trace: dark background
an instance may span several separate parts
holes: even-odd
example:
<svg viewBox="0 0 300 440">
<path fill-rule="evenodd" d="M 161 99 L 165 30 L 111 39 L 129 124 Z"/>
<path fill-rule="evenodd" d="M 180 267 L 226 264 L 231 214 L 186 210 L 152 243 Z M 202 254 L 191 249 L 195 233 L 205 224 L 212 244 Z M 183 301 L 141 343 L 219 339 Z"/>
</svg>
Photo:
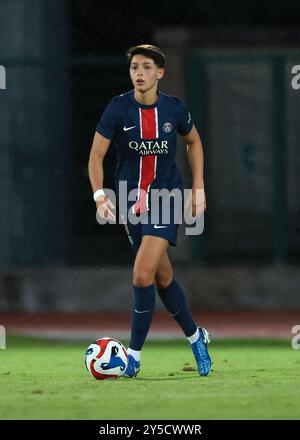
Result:
<svg viewBox="0 0 300 440">
<path fill-rule="evenodd" d="M 230 39 L 230 30 L 232 26 L 241 28 L 240 36 L 243 40 L 242 34 L 257 27 L 277 31 L 279 27 L 285 29 L 288 35 L 291 26 L 295 26 L 295 32 L 286 37 L 285 43 L 296 46 L 299 42 L 299 33 L 296 28 L 300 23 L 300 6 L 298 1 L 282 1 L 278 0 L 270 1 L 225 1 L 220 0 L 204 1 L 192 1 L 184 3 L 180 0 L 175 0 L 170 3 L 166 1 L 155 1 L 151 0 L 122 2 L 115 0 L 105 0 L 100 2 L 96 0 L 87 0 L 83 6 L 81 2 L 75 1 L 69 1 L 72 27 L 72 54 L 123 53 L 130 46 L 146 41 L 151 41 L 154 29 L 163 26 L 190 26 L 200 30 L 204 27 L 211 29 L 210 41 L 204 42 L 212 45 L 216 44 L 216 33 L 223 31 L 223 42 L 238 45 L 239 39 Z M 261 39 L 261 44 L 272 43 L 272 39 L 268 40 Z"/>
</svg>

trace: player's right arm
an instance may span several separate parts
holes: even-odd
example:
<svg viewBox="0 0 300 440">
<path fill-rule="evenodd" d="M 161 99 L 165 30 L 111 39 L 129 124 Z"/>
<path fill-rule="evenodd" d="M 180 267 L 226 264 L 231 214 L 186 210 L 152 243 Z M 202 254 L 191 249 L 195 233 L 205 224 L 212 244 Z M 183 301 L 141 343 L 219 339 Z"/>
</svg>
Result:
<svg viewBox="0 0 300 440">
<path fill-rule="evenodd" d="M 98 190 L 103 188 L 104 174 L 104 170 L 103 166 L 104 158 L 109 148 L 111 141 L 100 134 L 101 133 L 96 132 L 94 136 L 89 158 L 88 167 L 89 177 L 92 188 L 94 193 Z M 115 222 L 115 214 L 110 210 L 115 208 L 111 202 L 106 195 L 101 195 L 97 197 L 96 203 L 97 211 L 101 217 L 109 218 Z"/>
</svg>

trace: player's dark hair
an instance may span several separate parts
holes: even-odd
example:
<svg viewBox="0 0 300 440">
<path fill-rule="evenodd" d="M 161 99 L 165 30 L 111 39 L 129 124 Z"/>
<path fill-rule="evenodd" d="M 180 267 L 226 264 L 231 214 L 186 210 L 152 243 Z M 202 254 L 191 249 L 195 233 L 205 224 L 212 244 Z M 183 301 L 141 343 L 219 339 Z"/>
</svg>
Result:
<svg viewBox="0 0 300 440">
<path fill-rule="evenodd" d="M 148 58 L 152 59 L 158 68 L 161 68 L 165 66 L 165 57 L 162 51 L 157 47 L 153 45 L 147 44 L 143 44 L 145 45 L 140 45 L 129 48 L 126 54 L 130 64 L 132 60 L 132 58 L 136 55 L 142 55 Z"/>
</svg>

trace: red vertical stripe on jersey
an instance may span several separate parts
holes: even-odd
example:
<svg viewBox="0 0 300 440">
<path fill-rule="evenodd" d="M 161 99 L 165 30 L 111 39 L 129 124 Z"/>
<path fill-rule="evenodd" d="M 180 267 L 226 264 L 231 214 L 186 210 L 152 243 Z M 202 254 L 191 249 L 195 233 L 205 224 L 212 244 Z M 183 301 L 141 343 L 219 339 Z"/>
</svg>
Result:
<svg viewBox="0 0 300 440">
<path fill-rule="evenodd" d="M 147 194 L 151 184 L 155 178 L 156 172 L 156 155 L 149 155 L 147 156 L 142 156 L 141 160 L 140 169 L 139 183 L 138 194 L 138 199 L 134 206 L 134 211 L 136 214 L 140 214 L 148 209 L 147 204 Z M 155 107 L 150 109 L 140 109 L 140 113 L 141 135 L 142 139 L 156 139 L 158 130 L 157 129 L 157 122 L 158 122 L 156 117 L 157 113 Z"/>
<path fill-rule="evenodd" d="M 155 168 L 156 156 L 152 155 L 148 156 L 146 156 L 142 158 L 142 162 L 141 177 L 140 189 L 145 191 L 147 192 L 149 186 L 152 182 L 154 180 L 155 174 Z"/>
<path fill-rule="evenodd" d="M 142 138 L 145 139 L 155 139 L 156 137 L 156 119 L 155 108 L 150 108 L 152 109 L 141 109 L 141 114 L 142 134 Z"/>
</svg>

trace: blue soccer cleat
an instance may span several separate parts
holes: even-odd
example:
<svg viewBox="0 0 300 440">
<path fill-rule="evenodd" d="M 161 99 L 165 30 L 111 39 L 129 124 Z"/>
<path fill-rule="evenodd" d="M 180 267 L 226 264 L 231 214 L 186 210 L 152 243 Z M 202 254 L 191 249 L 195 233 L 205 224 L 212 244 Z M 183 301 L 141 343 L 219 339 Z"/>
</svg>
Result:
<svg viewBox="0 0 300 440">
<path fill-rule="evenodd" d="M 127 377 L 131 378 L 136 377 L 138 373 L 140 370 L 140 362 L 136 361 L 133 356 L 129 354 L 128 357 L 128 364 L 127 368 L 123 374 L 124 377 Z"/>
<path fill-rule="evenodd" d="M 207 349 L 207 345 L 210 341 L 210 336 L 206 329 L 199 327 L 199 334 L 200 332 L 199 338 L 195 343 L 191 344 L 191 347 L 196 360 L 197 365 L 200 376 L 207 376 L 210 371 L 212 362 Z"/>
</svg>

